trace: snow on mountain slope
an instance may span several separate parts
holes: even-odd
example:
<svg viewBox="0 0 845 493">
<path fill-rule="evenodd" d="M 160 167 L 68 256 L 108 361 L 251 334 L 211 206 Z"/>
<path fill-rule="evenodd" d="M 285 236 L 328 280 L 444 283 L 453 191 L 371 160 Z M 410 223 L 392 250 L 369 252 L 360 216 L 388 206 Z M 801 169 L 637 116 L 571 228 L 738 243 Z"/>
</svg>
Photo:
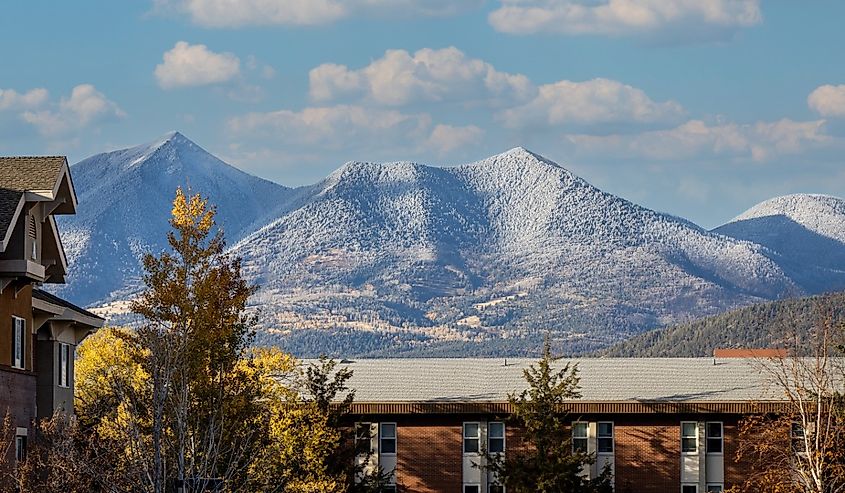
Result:
<svg viewBox="0 0 845 493">
<path fill-rule="evenodd" d="M 92 156 L 72 166 L 71 172 L 79 203 L 77 215 L 58 218 L 69 265 L 68 283 L 54 288 L 57 292 L 75 302 L 86 305 L 123 296 L 131 286 L 137 285 L 141 272 L 139 259 L 147 251 L 158 252 L 165 248 L 171 206 L 176 188 L 180 186 L 207 196 L 218 209 L 218 222 L 223 228 L 229 241 L 236 241 L 266 221 L 290 195 L 289 189 L 243 172 L 223 162 L 177 132 L 172 132 L 149 144 Z"/>
<path fill-rule="evenodd" d="M 825 195 L 797 194 L 773 198 L 756 205 L 724 225 L 713 231 L 737 239 L 750 241 L 763 245 L 773 252 L 772 258 L 810 293 L 845 289 L 845 199 Z"/>
<path fill-rule="evenodd" d="M 233 251 L 244 258 L 245 272 L 262 287 L 254 301 L 266 327 L 286 334 L 289 349 L 318 352 L 313 334 L 300 329 L 332 327 L 338 330 L 386 334 L 388 344 L 419 346 L 445 340 L 476 341 L 509 338 L 514 349 L 525 336 L 550 328 L 573 349 L 594 347 L 641 330 L 758 301 L 802 292 L 759 245 L 710 233 L 685 220 L 651 211 L 599 190 L 555 164 L 520 147 L 476 163 L 443 169 L 410 163 L 349 163 L 319 183 L 299 192 L 294 205 L 274 221 L 239 242 Z M 347 354 L 366 351 L 361 346 L 344 349 Z"/>
</svg>

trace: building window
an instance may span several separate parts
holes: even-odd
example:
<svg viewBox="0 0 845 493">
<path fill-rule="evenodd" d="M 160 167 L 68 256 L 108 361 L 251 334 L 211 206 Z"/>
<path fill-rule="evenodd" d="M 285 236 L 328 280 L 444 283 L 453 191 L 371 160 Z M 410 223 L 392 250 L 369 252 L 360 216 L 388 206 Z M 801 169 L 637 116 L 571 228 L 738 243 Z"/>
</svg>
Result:
<svg viewBox="0 0 845 493">
<path fill-rule="evenodd" d="M 709 493 L 711 492 L 720 493 L 723 491 L 723 486 L 720 484 L 708 484 L 706 487 L 706 491 Z"/>
<path fill-rule="evenodd" d="M 597 453 L 613 453 L 614 449 L 613 428 L 613 422 L 599 422 L 597 425 L 598 430 L 597 437 Z"/>
<path fill-rule="evenodd" d="M 25 346 L 26 324 L 24 318 L 14 317 L 13 315 L 13 328 L 12 339 L 13 343 L 12 366 L 23 370 L 25 366 Z"/>
<path fill-rule="evenodd" d="M 706 422 L 706 453 L 719 454 L 723 452 L 723 426 L 722 422 Z"/>
<path fill-rule="evenodd" d="M 70 363 L 72 359 L 71 351 L 71 347 L 69 344 L 61 343 L 59 345 L 59 386 L 64 387 L 70 387 Z"/>
<path fill-rule="evenodd" d="M 465 484 L 463 487 L 463 493 L 480 493 L 480 485 Z"/>
<path fill-rule="evenodd" d="M 698 488 L 696 484 L 685 484 L 681 486 L 681 493 L 697 493 L 698 489 Z"/>
<path fill-rule="evenodd" d="M 380 445 L 379 452 L 382 454 L 396 454 L 396 423 L 380 423 Z"/>
<path fill-rule="evenodd" d="M 491 483 L 489 484 L 488 485 L 488 493 L 505 493 L 505 487 L 502 485 L 495 483 Z"/>
<path fill-rule="evenodd" d="M 463 424 L 463 454 L 472 454 L 479 453 L 480 449 L 480 424 L 476 422 L 468 422 Z"/>
<path fill-rule="evenodd" d="M 792 449 L 794 453 L 801 454 L 806 453 L 805 430 L 801 422 L 793 422 L 791 426 L 791 439 Z"/>
<path fill-rule="evenodd" d="M 20 462 L 26 460 L 27 448 L 27 436 L 23 435 L 17 435 L 15 443 L 15 455 L 16 461 Z"/>
<path fill-rule="evenodd" d="M 572 453 L 587 453 L 588 447 L 588 422 L 574 422 L 572 425 Z"/>
<path fill-rule="evenodd" d="M 490 422 L 488 425 L 488 452 L 493 453 L 500 453 L 505 451 L 505 424 L 502 422 Z"/>
<path fill-rule="evenodd" d="M 356 423 L 355 432 L 355 440 L 356 454 L 361 455 L 366 455 L 372 453 L 371 442 L 372 437 L 371 434 L 371 423 Z"/>
<path fill-rule="evenodd" d="M 681 439 L 682 453 L 697 453 L 698 437 L 698 427 L 696 422 L 681 422 Z"/>
<path fill-rule="evenodd" d="M 396 493 L 397 489 L 396 485 L 386 485 L 381 487 L 381 492 L 384 493 Z"/>
</svg>

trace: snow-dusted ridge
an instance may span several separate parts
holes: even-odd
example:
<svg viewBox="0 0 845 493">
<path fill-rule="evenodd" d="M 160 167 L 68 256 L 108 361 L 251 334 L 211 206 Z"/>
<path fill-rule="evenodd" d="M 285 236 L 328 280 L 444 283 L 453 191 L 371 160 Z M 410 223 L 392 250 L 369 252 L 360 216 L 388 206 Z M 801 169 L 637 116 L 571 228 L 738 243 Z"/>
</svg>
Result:
<svg viewBox="0 0 845 493">
<path fill-rule="evenodd" d="M 68 291 L 77 301 L 120 300 L 139 273 L 135 259 L 142 251 L 161 249 L 173 188 L 186 182 L 216 203 L 234 253 L 242 257 L 244 273 L 261 288 L 252 301 L 264 328 L 262 342 L 279 342 L 303 355 L 327 351 L 349 355 L 402 350 L 425 351 L 446 348 L 458 355 L 473 348 L 495 353 L 513 353 L 534 346 L 546 328 L 572 350 L 592 349 L 639 331 L 752 303 L 830 289 L 838 280 L 826 268 L 797 263 L 767 243 L 732 234 L 728 225 L 711 233 L 682 218 L 650 210 L 596 188 L 558 164 L 521 147 L 469 164 L 438 168 L 410 162 L 384 163 L 348 162 L 316 184 L 291 190 L 247 175 L 218 160 L 176 132 L 145 146 L 94 156 L 72 167 L 82 204 L 77 218 L 62 224 L 64 237 L 75 254 Z M 831 215 L 831 227 L 845 227 L 845 220 Z M 822 273 L 812 280 L 800 272 Z"/>
</svg>

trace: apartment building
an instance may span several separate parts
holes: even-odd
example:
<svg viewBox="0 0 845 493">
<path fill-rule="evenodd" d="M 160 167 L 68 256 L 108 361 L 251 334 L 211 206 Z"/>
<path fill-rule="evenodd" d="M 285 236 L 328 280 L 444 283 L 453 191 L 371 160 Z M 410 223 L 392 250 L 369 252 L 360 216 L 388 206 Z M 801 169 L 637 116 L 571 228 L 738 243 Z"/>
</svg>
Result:
<svg viewBox="0 0 845 493">
<path fill-rule="evenodd" d="M 597 462 L 583 473 L 595 476 L 606 466 L 612 471 L 615 491 L 622 493 L 698 493 L 723 491 L 742 481 L 747 468 L 735 461 L 739 418 L 750 413 L 775 412 L 784 404 L 759 368 L 759 360 L 744 358 L 599 358 L 571 361 L 579 365 L 581 398 L 570 402 L 571 448 L 595 454 Z M 483 450 L 504 454 L 522 447 L 519 429 L 507 421 L 511 410 L 507 395 L 525 389 L 523 371 L 536 360 L 516 359 L 390 359 L 344 361 L 354 373 L 349 385 L 357 391 L 350 418 L 358 424 L 358 439 L 371 441 L 367 467 L 393 471 L 391 491 L 426 492 L 500 493 L 506 491 L 484 468 Z"/>
<path fill-rule="evenodd" d="M 64 282 L 68 266 L 55 219 L 55 215 L 75 213 L 77 201 L 66 157 L 0 157 L 0 416 L 10 415 L 15 429 L 15 447 L 8 452 L 19 459 L 25 457 L 27 440 L 34 420 L 50 416 L 57 410 L 73 413 L 74 349 L 90 333 L 103 325 L 103 319 L 41 289 L 44 284 Z"/>
</svg>

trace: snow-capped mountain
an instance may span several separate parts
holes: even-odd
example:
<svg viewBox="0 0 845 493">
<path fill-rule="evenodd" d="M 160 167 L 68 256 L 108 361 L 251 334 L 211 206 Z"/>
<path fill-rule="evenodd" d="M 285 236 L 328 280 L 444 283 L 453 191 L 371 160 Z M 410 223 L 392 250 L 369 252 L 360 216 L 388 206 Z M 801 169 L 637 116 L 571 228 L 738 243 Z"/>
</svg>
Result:
<svg viewBox="0 0 845 493">
<path fill-rule="evenodd" d="M 776 254 L 771 257 L 809 292 L 818 292 L 845 289 L 845 200 L 833 196 L 809 194 L 797 194 L 773 198 L 756 205 L 714 231 L 737 239 L 750 241 L 763 245 Z"/>
<path fill-rule="evenodd" d="M 159 252 L 166 247 L 166 233 L 169 229 L 168 221 L 175 190 L 178 186 L 202 193 L 218 208 L 218 221 L 230 241 L 235 241 L 267 220 L 290 193 L 289 189 L 245 173 L 223 162 L 177 132 L 172 132 L 148 144 L 93 156 L 72 166 L 71 173 L 79 204 L 76 216 L 61 216 L 59 225 L 69 264 L 68 283 L 54 288 L 63 296 L 85 305 L 121 297 L 132 286 L 137 285 L 141 272 L 139 258 L 147 251 Z"/>
<path fill-rule="evenodd" d="M 685 220 L 651 211 L 599 190 L 556 164 L 519 147 L 476 163 L 450 168 L 431 167 L 410 163 L 349 163 L 313 187 L 300 190 L 291 208 L 273 222 L 243 239 L 233 250 L 244 259 L 245 272 L 262 287 L 255 300 L 267 326 L 291 330 L 288 345 L 318 351 L 320 344 L 338 344 L 338 338 L 364 338 L 375 346 L 397 340 L 414 347 L 452 339 L 454 344 L 507 337 L 514 348 L 546 328 L 571 341 L 572 348 L 588 348 L 648 328 L 745 304 L 802 292 L 759 245 L 710 233 Z M 336 328 L 330 339 L 301 328 Z"/>
<path fill-rule="evenodd" d="M 711 233 L 684 219 L 652 211 L 600 190 L 551 161 L 520 147 L 475 163 L 453 167 L 437 167 L 405 162 L 381 164 L 350 162 L 314 185 L 290 189 L 250 176 L 218 160 L 176 132 L 147 145 L 95 156 L 71 167 L 80 211 L 60 224 L 70 264 L 70 275 L 62 295 L 96 308 L 105 302 L 114 314 L 139 281 L 141 253 L 163 250 L 174 189 L 181 184 L 210 197 L 234 253 L 243 258 L 244 273 L 261 288 L 250 302 L 262 325 L 258 342 L 277 343 L 304 356 L 325 352 L 338 355 L 431 354 L 521 354 L 535 350 L 546 329 L 569 351 L 593 350 L 644 330 L 717 313 L 756 302 L 825 291 L 840 285 L 835 268 L 845 257 L 845 216 L 840 198 L 809 196 L 793 207 L 783 197 L 755 208 Z M 806 238 L 792 236 L 795 223 L 815 236 L 814 251 L 796 253 L 787 247 Z M 758 231 L 749 226 L 768 220 Z M 790 221 L 769 221 L 782 215 Z"/>
</svg>

